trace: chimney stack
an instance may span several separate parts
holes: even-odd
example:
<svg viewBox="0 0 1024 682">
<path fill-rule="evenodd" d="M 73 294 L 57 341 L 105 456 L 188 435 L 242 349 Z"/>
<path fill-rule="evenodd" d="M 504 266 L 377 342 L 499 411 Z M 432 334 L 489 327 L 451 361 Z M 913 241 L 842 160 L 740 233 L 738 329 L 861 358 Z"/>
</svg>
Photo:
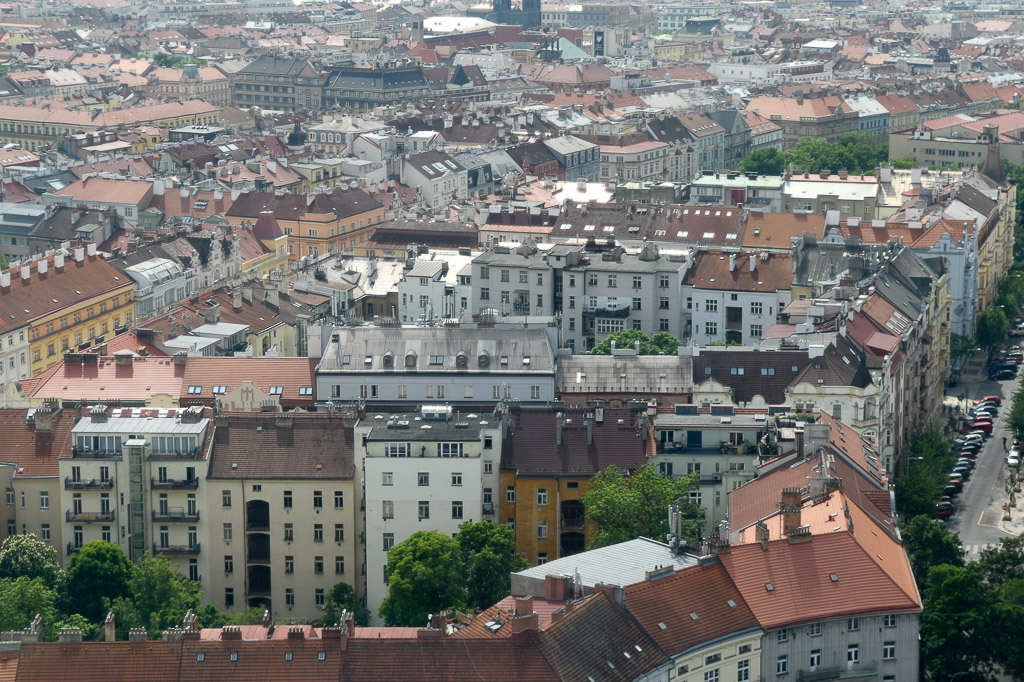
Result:
<svg viewBox="0 0 1024 682">
<path fill-rule="evenodd" d="M 730 252 L 729 257 L 729 271 L 731 272 L 735 271 L 736 259 L 736 254 Z"/>
<path fill-rule="evenodd" d="M 232 290 L 232 307 L 235 312 L 239 312 L 242 308 L 242 293 L 241 289 L 237 288 Z"/>
<path fill-rule="evenodd" d="M 587 436 L 587 443 L 588 447 L 593 446 L 594 444 L 594 427 L 592 418 L 586 418 L 585 421 Z"/>
<path fill-rule="evenodd" d="M 756 268 L 757 257 L 756 254 L 752 253 L 749 256 L 749 268 L 750 272 L 754 272 Z"/>
<path fill-rule="evenodd" d="M 64 267 L 65 254 L 61 253 L 56 253 L 54 256 L 54 266 L 57 271 L 62 271 Z"/>
<path fill-rule="evenodd" d="M 129 632 L 129 642 L 146 642 L 148 639 L 147 632 L 145 628 L 132 628 Z"/>
<path fill-rule="evenodd" d="M 762 521 L 758 521 L 755 527 L 755 540 L 761 544 L 763 550 L 767 550 L 769 539 L 769 533 L 767 525 Z"/>
<path fill-rule="evenodd" d="M 274 283 L 266 290 L 265 297 L 265 304 L 278 311 L 279 307 L 279 291 Z"/>
<path fill-rule="evenodd" d="M 562 433 L 563 429 L 564 421 L 562 413 L 558 413 L 556 416 L 556 446 L 562 446 Z"/>
<path fill-rule="evenodd" d="M 516 597 L 514 600 L 514 611 L 515 615 L 520 616 L 531 615 L 534 611 L 534 601 L 533 596 L 527 596 L 523 597 Z"/>
<path fill-rule="evenodd" d="M 800 527 L 801 523 L 801 513 L 802 491 L 798 488 L 784 488 L 782 492 L 782 496 L 780 507 L 782 511 L 783 529 L 783 533 L 787 535 L 795 529 Z"/>
<path fill-rule="evenodd" d="M 81 629 L 73 627 L 62 628 L 59 633 L 59 643 L 82 643 L 82 633 Z"/>
<path fill-rule="evenodd" d="M 204 316 L 207 324 L 215 324 L 219 322 L 220 316 L 220 306 L 219 302 L 213 302 L 204 312 Z"/>
<path fill-rule="evenodd" d="M 114 613 L 110 610 L 104 622 L 104 642 L 112 642 L 116 641 L 116 637 L 115 618 Z"/>
</svg>

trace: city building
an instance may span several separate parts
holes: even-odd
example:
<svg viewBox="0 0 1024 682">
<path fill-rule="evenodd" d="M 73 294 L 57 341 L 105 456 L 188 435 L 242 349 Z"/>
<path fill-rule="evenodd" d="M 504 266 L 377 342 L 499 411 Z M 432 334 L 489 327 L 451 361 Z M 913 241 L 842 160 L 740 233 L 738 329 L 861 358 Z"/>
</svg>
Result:
<svg viewBox="0 0 1024 682">
<path fill-rule="evenodd" d="M 257 59 L 231 75 L 232 104 L 241 108 L 256 106 L 269 110 L 288 112 L 320 110 L 324 75 L 306 59 L 283 59 L 272 55 Z"/>
</svg>

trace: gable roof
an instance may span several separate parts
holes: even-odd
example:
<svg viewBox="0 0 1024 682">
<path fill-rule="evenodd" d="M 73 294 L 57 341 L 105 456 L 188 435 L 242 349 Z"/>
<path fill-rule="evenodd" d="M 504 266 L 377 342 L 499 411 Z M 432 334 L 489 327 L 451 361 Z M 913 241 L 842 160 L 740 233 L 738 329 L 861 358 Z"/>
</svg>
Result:
<svg viewBox="0 0 1024 682">
<path fill-rule="evenodd" d="M 0 409 L 0 438 L 4 444 L 4 450 L 0 460 L 18 465 L 14 476 L 20 478 L 53 477 L 58 475 L 59 466 L 58 461 L 60 453 L 68 442 L 71 430 L 77 420 L 74 410 L 64 408 L 54 416 L 52 431 L 37 431 L 33 422 L 29 420 L 30 411 L 23 409 Z"/>
<path fill-rule="evenodd" d="M 757 254 L 741 254 L 737 256 L 734 267 L 730 272 L 730 260 L 729 256 L 719 252 L 706 251 L 697 253 L 691 267 L 687 270 L 683 283 L 696 289 L 759 292 L 772 292 L 790 289 L 793 281 L 792 258 L 789 253 L 762 253 L 759 258 Z M 749 266 L 749 260 L 752 256 L 755 261 L 754 271 Z"/>
<path fill-rule="evenodd" d="M 271 387 L 280 387 L 279 399 L 282 405 L 289 406 L 301 405 L 312 406 L 315 401 L 314 395 L 300 395 L 300 388 L 312 389 L 315 385 L 314 371 L 318 360 L 314 358 L 293 357 L 260 357 L 246 358 L 224 357 L 190 357 L 187 362 L 181 382 L 180 400 L 185 401 L 201 401 L 207 404 L 222 396 L 221 392 L 213 393 L 214 386 L 225 386 L 223 393 L 230 393 L 243 383 L 248 382 L 265 393 L 271 394 Z M 199 392 L 188 392 L 193 385 L 201 388 Z"/>
<path fill-rule="evenodd" d="M 560 682 L 564 679 L 555 673 L 536 643 L 537 633 L 528 631 L 522 639 L 500 638 L 473 639 L 448 637 L 437 639 L 350 639 L 346 653 L 342 658 L 342 679 L 363 682 L 391 682 L 398 679 L 408 679 L 413 670 L 415 679 L 421 682 L 448 682 L 452 680 L 486 679 L 490 682 Z"/>
<path fill-rule="evenodd" d="M 712 379 L 732 389 L 734 401 L 746 404 L 759 394 L 768 404 L 780 405 L 786 402 L 785 390 L 811 361 L 807 350 L 782 350 L 769 352 L 726 349 L 718 350 L 706 348 L 693 356 L 693 379 L 695 386 Z M 772 369 L 770 374 L 762 373 L 762 369 Z M 737 371 L 742 368 L 742 374 Z"/>
</svg>

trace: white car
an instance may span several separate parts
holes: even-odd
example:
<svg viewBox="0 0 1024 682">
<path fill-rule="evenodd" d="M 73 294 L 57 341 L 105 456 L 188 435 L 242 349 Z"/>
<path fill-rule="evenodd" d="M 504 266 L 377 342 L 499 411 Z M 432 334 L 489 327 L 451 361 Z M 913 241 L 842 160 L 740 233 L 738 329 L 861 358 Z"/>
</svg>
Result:
<svg viewBox="0 0 1024 682">
<path fill-rule="evenodd" d="M 1007 465 L 1011 467 L 1016 467 L 1020 465 L 1019 453 L 1012 453 L 1006 457 L 1006 461 Z"/>
</svg>

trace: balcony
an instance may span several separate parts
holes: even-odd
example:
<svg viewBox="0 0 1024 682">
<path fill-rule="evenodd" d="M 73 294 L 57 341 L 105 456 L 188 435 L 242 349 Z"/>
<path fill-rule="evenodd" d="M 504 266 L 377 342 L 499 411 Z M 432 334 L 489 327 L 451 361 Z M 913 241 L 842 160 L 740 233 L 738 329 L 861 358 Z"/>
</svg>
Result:
<svg viewBox="0 0 1024 682">
<path fill-rule="evenodd" d="M 199 521 L 199 513 L 197 509 L 193 514 L 188 514 L 184 508 L 168 508 L 164 514 L 157 511 L 152 511 L 152 519 L 154 522 L 167 523 L 194 523 Z"/>
<path fill-rule="evenodd" d="M 197 556 L 200 552 L 200 543 L 196 543 L 191 545 L 169 545 L 162 547 L 158 544 L 153 544 L 153 553 L 168 556 Z"/>
<path fill-rule="evenodd" d="M 876 676 L 878 669 L 877 660 L 845 667 L 841 666 L 835 666 L 809 671 L 799 670 L 796 677 L 797 682 L 822 682 L 828 680 L 845 680 Z"/>
<path fill-rule="evenodd" d="M 271 556 L 269 550 L 267 551 L 250 551 L 247 555 L 247 564 L 258 564 L 267 565 L 271 563 Z"/>
<path fill-rule="evenodd" d="M 74 513 L 70 510 L 66 512 L 66 521 L 70 523 L 73 522 L 77 523 L 110 522 L 114 519 L 113 513 L 109 512 L 105 513 L 97 512 L 82 512 Z"/>
<path fill-rule="evenodd" d="M 631 303 L 626 299 L 611 299 L 606 303 L 592 306 L 588 303 L 583 304 L 583 314 L 611 318 L 628 318 L 631 310 Z"/>
<path fill-rule="evenodd" d="M 120 460 L 122 457 L 122 453 L 118 452 L 97 451 L 90 449 L 79 449 L 76 445 L 72 450 L 73 458 L 80 459 L 92 459 L 115 460 Z"/>
<path fill-rule="evenodd" d="M 67 542 L 67 551 L 68 557 L 81 551 L 82 547 L 71 542 Z"/>
<path fill-rule="evenodd" d="M 169 489 L 196 490 L 198 487 L 198 478 L 194 479 L 167 479 L 163 480 L 151 479 L 151 487 L 154 489 Z"/>
<path fill-rule="evenodd" d="M 585 518 L 583 517 L 560 515 L 561 529 L 564 530 L 582 530 L 585 526 Z"/>
<path fill-rule="evenodd" d="M 255 519 L 247 522 L 246 528 L 246 532 L 268 532 L 270 529 L 270 525 L 269 520 L 263 519 Z"/>
<path fill-rule="evenodd" d="M 65 478 L 64 483 L 65 490 L 110 490 L 113 486 L 112 480 L 105 480 L 87 479 L 73 480 L 69 478 Z"/>
</svg>

